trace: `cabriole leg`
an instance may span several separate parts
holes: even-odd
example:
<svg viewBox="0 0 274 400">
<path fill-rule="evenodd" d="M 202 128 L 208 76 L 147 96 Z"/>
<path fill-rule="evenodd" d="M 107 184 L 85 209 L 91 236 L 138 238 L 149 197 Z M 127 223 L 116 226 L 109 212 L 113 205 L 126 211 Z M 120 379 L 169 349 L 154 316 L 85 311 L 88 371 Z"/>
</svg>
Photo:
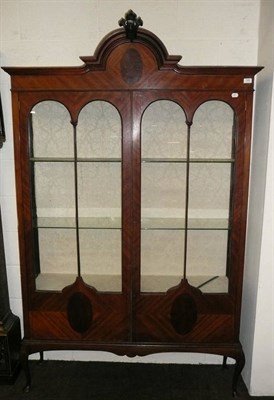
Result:
<svg viewBox="0 0 274 400">
<path fill-rule="evenodd" d="M 31 387 L 31 377 L 29 365 L 29 354 L 25 346 L 22 346 L 20 357 L 21 365 L 25 374 L 26 382 L 24 389 L 24 392 L 29 392 Z"/>
<path fill-rule="evenodd" d="M 227 368 L 227 356 L 225 356 L 224 355 L 223 360 L 222 368 L 225 369 Z"/>
<path fill-rule="evenodd" d="M 39 353 L 40 355 L 39 364 L 42 364 L 44 360 L 44 355 L 43 351 L 40 351 Z"/>
<path fill-rule="evenodd" d="M 245 356 L 243 351 L 242 350 L 238 353 L 240 354 L 236 357 L 235 356 L 236 363 L 233 378 L 232 387 L 232 391 L 233 397 L 237 397 L 238 395 L 237 389 L 239 378 L 244 367 L 245 363 Z"/>
</svg>

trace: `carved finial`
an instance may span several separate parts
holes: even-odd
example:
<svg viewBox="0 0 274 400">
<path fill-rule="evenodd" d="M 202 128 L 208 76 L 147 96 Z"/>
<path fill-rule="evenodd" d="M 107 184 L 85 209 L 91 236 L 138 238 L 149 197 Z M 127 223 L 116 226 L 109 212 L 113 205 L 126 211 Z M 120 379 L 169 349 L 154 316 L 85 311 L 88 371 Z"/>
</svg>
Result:
<svg viewBox="0 0 274 400">
<path fill-rule="evenodd" d="M 135 14 L 132 10 L 130 10 L 125 14 L 125 18 L 121 18 L 118 23 L 119 23 L 119 26 L 123 26 L 125 29 L 127 38 L 131 41 L 132 41 L 137 38 L 137 33 L 138 27 L 143 25 L 143 23 L 142 19 Z"/>
</svg>

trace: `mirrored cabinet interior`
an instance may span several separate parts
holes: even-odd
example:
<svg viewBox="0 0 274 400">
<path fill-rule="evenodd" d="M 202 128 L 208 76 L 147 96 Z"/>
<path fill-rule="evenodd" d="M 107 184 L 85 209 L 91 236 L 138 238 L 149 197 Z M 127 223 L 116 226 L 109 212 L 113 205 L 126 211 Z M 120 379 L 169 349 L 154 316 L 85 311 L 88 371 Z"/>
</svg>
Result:
<svg viewBox="0 0 274 400">
<path fill-rule="evenodd" d="M 30 385 L 28 354 L 50 350 L 78 349 L 110 351 L 119 355 L 143 355 L 159 352 L 192 352 L 218 354 L 236 359 L 232 388 L 235 393 L 239 376 L 244 365 L 244 357 L 239 337 L 247 207 L 254 77 L 262 67 L 186 67 L 179 64 L 181 56 L 170 56 L 161 40 L 151 32 L 141 27 L 143 21 L 130 10 L 119 22 L 121 27 L 109 33 L 99 44 L 93 56 L 80 57 L 84 65 L 77 67 L 4 67 L 5 72 L 11 74 L 20 249 L 25 334 L 22 346 L 21 359 L 26 373 L 28 389 Z"/>
</svg>

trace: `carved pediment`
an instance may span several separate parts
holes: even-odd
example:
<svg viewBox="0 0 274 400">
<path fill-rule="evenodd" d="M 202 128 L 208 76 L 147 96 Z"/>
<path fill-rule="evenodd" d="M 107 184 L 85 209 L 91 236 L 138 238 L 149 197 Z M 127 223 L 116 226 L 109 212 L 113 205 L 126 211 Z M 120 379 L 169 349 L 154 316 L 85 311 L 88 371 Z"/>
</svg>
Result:
<svg viewBox="0 0 274 400">
<path fill-rule="evenodd" d="M 111 52 L 120 45 L 130 42 L 138 43 L 142 44 L 151 50 L 157 61 L 159 69 L 162 67 L 167 68 L 173 68 L 177 65 L 181 58 L 182 57 L 177 55 L 173 56 L 169 55 L 165 46 L 157 36 L 148 30 L 139 27 L 143 25 L 142 19 L 135 14 L 131 9 L 125 14 L 125 18 L 121 18 L 118 22 L 122 27 L 111 32 L 103 38 L 97 47 L 93 56 L 83 56 L 79 58 L 91 69 L 104 69 L 108 58 Z"/>
</svg>

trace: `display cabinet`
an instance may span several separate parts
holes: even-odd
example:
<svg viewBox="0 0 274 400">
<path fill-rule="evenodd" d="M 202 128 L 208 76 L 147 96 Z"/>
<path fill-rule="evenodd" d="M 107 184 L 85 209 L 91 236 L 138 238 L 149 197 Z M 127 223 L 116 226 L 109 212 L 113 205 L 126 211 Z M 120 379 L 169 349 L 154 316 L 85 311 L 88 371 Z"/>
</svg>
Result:
<svg viewBox="0 0 274 400">
<path fill-rule="evenodd" d="M 30 383 L 27 361 L 30 353 L 61 349 L 78 349 L 111 351 L 119 355 L 144 355 L 157 352 L 196 352 L 217 354 L 237 360 L 232 388 L 235 393 L 238 378 L 244 364 L 244 356 L 239 339 L 241 300 L 244 261 L 254 77 L 261 67 L 188 67 L 179 65 L 180 56 L 170 56 L 162 42 L 153 33 L 140 27 L 143 21 L 130 11 L 119 22 L 121 27 L 108 34 L 99 44 L 93 56 L 80 57 L 84 65 L 77 67 L 4 67 L 11 76 L 16 169 L 16 178 L 25 334 L 22 347 L 22 360 Z"/>
</svg>

